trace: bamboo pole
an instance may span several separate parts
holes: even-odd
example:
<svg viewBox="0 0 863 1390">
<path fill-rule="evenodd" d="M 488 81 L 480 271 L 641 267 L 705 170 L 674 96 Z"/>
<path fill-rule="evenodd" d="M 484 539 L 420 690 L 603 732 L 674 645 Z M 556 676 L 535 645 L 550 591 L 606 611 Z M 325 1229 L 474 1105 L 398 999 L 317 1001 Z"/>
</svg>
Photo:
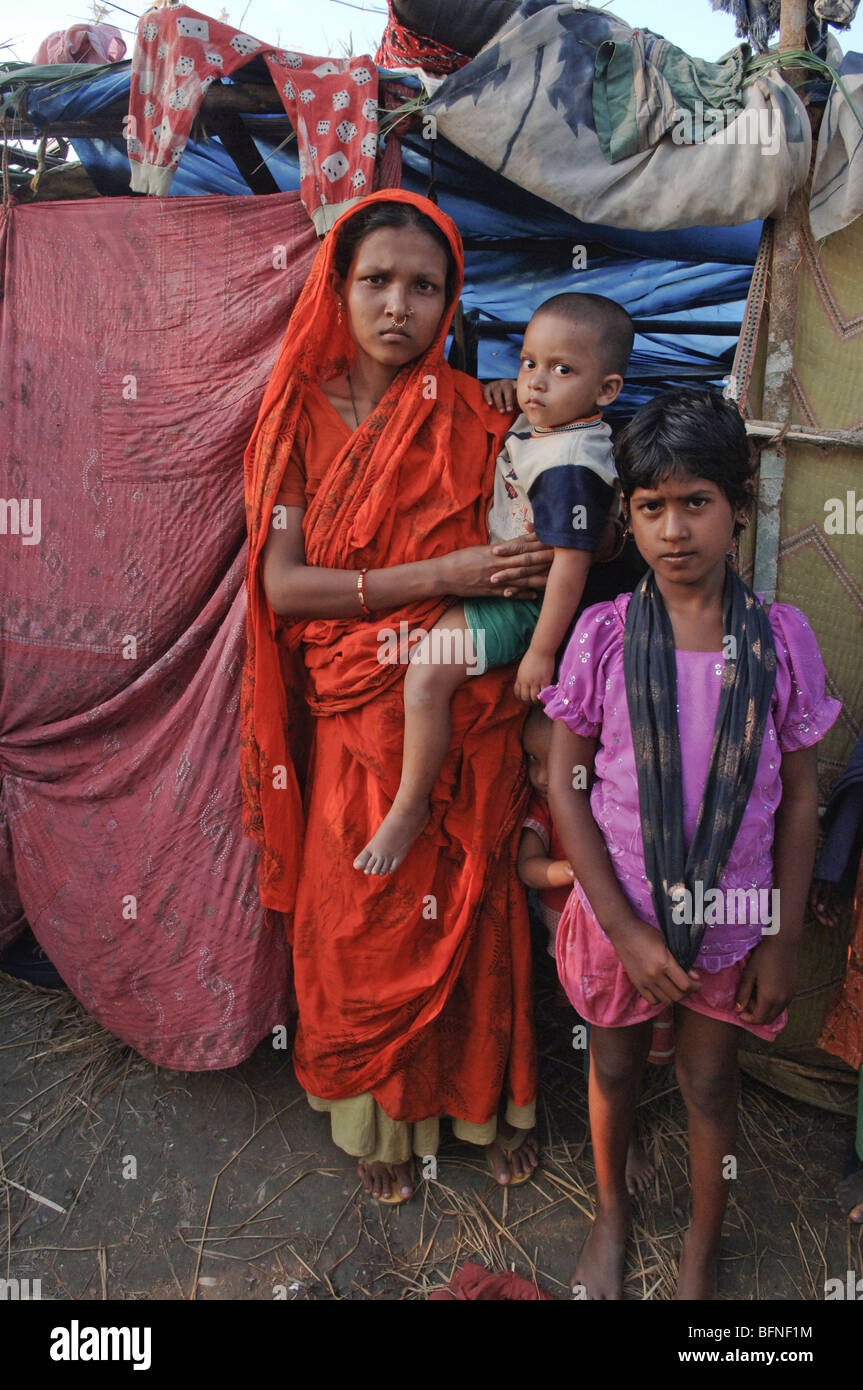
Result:
<svg viewBox="0 0 863 1390">
<path fill-rule="evenodd" d="M 777 422 L 746 420 L 745 427 L 748 435 L 770 439 L 780 435 L 783 439 L 833 448 L 837 447 L 863 449 L 863 433 L 852 430 L 813 430 L 792 425 L 781 425 Z"/>
<path fill-rule="evenodd" d="M 783 429 L 790 422 L 794 339 L 797 309 L 797 278 L 801 252 L 800 236 L 803 217 L 807 215 L 802 195 L 799 191 L 792 197 L 786 214 L 775 221 L 769 287 L 769 328 L 763 399 L 763 416 Z M 774 602 L 776 593 L 782 500 L 786 467 L 785 438 L 762 450 L 759 476 L 753 586 L 766 603 Z M 781 0 L 779 51 L 805 48 L 807 7 L 806 0 Z M 794 72 L 788 72 L 789 81 L 793 80 Z"/>
</svg>

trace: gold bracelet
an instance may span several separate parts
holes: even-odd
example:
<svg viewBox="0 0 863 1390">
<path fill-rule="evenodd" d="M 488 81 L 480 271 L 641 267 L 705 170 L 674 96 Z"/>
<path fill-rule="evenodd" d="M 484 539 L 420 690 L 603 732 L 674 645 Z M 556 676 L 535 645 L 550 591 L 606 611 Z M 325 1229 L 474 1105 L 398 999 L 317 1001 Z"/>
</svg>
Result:
<svg viewBox="0 0 863 1390">
<path fill-rule="evenodd" d="M 368 606 L 365 596 L 364 589 L 365 576 L 368 571 L 364 568 L 359 574 L 357 580 L 357 593 L 363 612 L 365 616 L 371 616 L 371 611 Z"/>
</svg>

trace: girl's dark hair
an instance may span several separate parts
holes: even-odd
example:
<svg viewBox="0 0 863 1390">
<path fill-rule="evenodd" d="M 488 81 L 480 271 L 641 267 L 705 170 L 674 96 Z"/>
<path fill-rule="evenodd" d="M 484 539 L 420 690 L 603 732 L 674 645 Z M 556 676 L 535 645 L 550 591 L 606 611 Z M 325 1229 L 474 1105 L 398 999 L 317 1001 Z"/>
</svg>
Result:
<svg viewBox="0 0 863 1390">
<path fill-rule="evenodd" d="M 338 235 L 333 262 L 336 273 L 343 282 L 347 277 L 359 245 L 368 234 L 383 228 L 410 227 L 422 231 L 431 237 L 445 253 L 447 266 L 445 298 L 449 304 L 456 286 L 458 271 L 450 243 L 441 229 L 432 219 L 410 204 L 383 201 L 375 203 L 360 211 L 348 221 Z"/>
<path fill-rule="evenodd" d="M 737 407 L 716 390 L 679 388 L 654 398 L 641 407 L 614 442 L 614 457 L 624 499 L 628 501 L 636 488 L 653 488 L 669 477 L 689 476 L 704 478 L 716 484 L 734 509 L 751 504 L 756 467 L 744 424 Z"/>
</svg>

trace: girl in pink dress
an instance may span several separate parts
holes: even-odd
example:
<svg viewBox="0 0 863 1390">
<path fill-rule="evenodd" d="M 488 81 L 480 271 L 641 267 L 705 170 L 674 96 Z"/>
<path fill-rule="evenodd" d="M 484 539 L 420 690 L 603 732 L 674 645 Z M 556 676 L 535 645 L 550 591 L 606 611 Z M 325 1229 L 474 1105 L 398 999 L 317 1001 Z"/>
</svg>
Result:
<svg viewBox="0 0 863 1390">
<path fill-rule="evenodd" d="M 737 1045 L 743 1028 L 770 1040 L 781 1031 L 796 983 L 796 959 L 817 837 L 816 745 L 836 718 L 840 703 L 825 696 L 822 656 L 804 614 L 787 604 L 764 608 L 728 563 L 734 538 L 749 516 L 754 472 L 744 427 L 736 408 L 713 391 L 676 390 L 645 404 L 622 434 L 614 451 L 628 522 L 649 571 L 634 593 L 585 610 L 567 647 L 556 683 L 540 696 L 554 725 L 549 772 L 549 804 L 576 881 L 559 924 L 556 947 L 560 980 L 578 1013 L 592 1024 L 589 1108 L 598 1189 L 596 1217 L 572 1280 L 576 1297 L 620 1299 L 631 1202 L 625 1182 L 625 1159 L 655 1016 L 674 1005 L 676 1072 L 688 1113 L 693 1210 L 681 1253 L 678 1298 L 711 1298 L 721 1229 L 734 1162 L 738 1082 Z"/>
</svg>

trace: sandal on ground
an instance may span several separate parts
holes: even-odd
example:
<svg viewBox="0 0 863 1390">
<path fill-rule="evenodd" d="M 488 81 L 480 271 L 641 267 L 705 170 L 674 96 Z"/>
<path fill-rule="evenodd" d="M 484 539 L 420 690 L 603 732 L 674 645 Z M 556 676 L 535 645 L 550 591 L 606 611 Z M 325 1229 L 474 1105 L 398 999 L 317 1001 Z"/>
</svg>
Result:
<svg viewBox="0 0 863 1390">
<path fill-rule="evenodd" d="M 490 1147 L 495 1146 L 501 1151 L 507 1163 L 509 1171 L 509 1183 L 500 1183 L 497 1178 L 494 1161 L 490 1153 L 486 1151 L 488 1165 L 497 1185 L 501 1187 L 513 1187 L 522 1185 L 531 1180 L 535 1173 L 535 1169 L 523 1174 L 518 1175 L 513 1171 L 512 1156 L 522 1145 L 532 1130 L 517 1130 L 512 1136 L 507 1137 L 498 1132 Z"/>
</svg>

